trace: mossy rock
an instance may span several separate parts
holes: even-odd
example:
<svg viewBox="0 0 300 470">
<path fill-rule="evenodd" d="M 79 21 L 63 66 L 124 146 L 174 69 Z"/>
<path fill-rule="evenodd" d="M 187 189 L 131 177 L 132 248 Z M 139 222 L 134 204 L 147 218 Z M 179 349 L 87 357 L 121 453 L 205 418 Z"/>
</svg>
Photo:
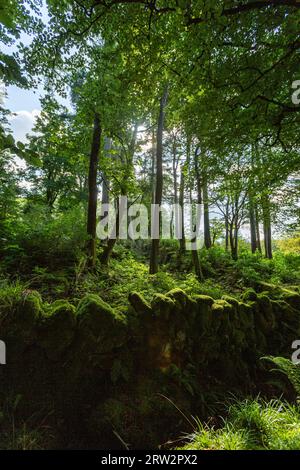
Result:
<svg viewBox="0 0 300 470">
<path fill-rule="evenodd" d="M 42 303 L 40 294 L 35 291 L 24 291 L 19 299 L 14 301 L 13 303 L 7 311 L 1 315 L 1 322 L 0 326 L 1 330 L 1 339 L 5 341 L 7 345 L 7 350 L 13 357 L 16 352 L 16 354 L 21 354 L 27 346 L 33 344 L 36 338 L 36 327 L 42 312 Z"/>
<path fill-rule="evenodd" d="M 212 322 L 212 305 L 214 304 L 214 300 L 212 297 L 205 295 L 197 295 L 193 297 L 197 305 L 197 314 L 195 320 L 195 326 L 194 330 L 197 335 L 202 334 L 207 334 L 211 328 Z"/>
<path fill-rule="evenodd" d="M 207 305 L 212 306 L 213 302 L 214 304 L 214 299 L 211 297 L 207 295 L 195 295 L 194 298 L 196 300 L 197 304 L 203 304 Z"/>
<path fill-rule="evenodd" d="M 281 292 L 280 299 L 284 300 L 287 303 L 293 308 L 297 310 L 300 314 L 300 296 L 298 292 L 293 291 L 286 289 L 282 289 Z"/>
<path fill-rule="evenodd" d="M 278 326 L 276 330 L 278 339 L 277 343 L 278 347 L 274 351 L 275 355 L 279 353 L 279 351 L 284 354 L 290 349 L 290 346 L 294 339 L 300 335 L 300 317 L 299 312 L 292 307 L 288 303 L 283 300 L 272 300 L 272 307 Z"/>
<path fill-rule="evenodd" d="M 222 300 L 224 300 L 231 305 L 237 308 L 239 304 L 239 301 L 235 298 L 231 296 L 225 295 L 223 295 L 222 298 Z"/>
<path fill-rule="evenodd" d="M 213 329 L 217 331 L 222 327 L 222 335 L 229 335 L 230 329 L 230 316 L 233 311 L 233 306 L 224 299 L 218 299 L 213 303 L 212 307 L 212 323 Z"/>
<path fill-rule="evenodd" d="M 280 294 L 282 288 L 280 286 L 263 281 L 261 281 L 257 283 L 257 289 L 258 289 L 260 293 L 264 293 L 272 297 L 278 297 Z"/>
<path fill-rule="evenodd" d="M 243 302 L 239 302 L 238 305 L 238 314 L 240 323 L 242 327 L 248 330 L 249 329 L 254 329 L 254 314 L 253 307 Z"/>
<path fill-rule="evenodd" d="M 269 334 L 274 329 L 276 325 L 276 321 L 275 316 L 273 312 L 271 299 L 266 295 L 262 293 L 258 295 L 256 306 L 255 320 L 256 326 L 259 329 L 265 334 Z"/>
<path fill-rule="evenodd" d="M 137 313 L 142 314 L 147 314 L 151 315 L 152 311 L 150 305 L 149 305 L 141 294 L 137 292 L 133 292 L 129 294 L 129 301 L 132 306 Z"/>
<path fill-rule="evenodd" d="M 55 360 L 59 359 L 64 351 L 69 347 L 73 340 L 77 322 L 76 323 L 75 307 L 66 301 L 64 300 L 58 300 L 52 304 L 48 310 L 47 314 L 42 317 L 38 330 L 38 337 L 37 342 L 45 351 L 49 359 Z"/>
<path fill-rule="evenodd" d="M 175 300 L 173 299 L 169 296 L 163 294 L 157 293 L 159 294 L 155 294 L 152 300 L 151 305 L 152 310 L 155 316 L 158 316 L 166 320 L 168 320 L 172 311 L 174 311 L 176 304 Z"/>
<path fill-rule="evenodd" d="M 86 346 L 96 352 L 94 353 L 105 353 L 121 346 L 126 342 L 127 336 L 127 321 L 125 315 L 115 310 L 98 296 L 94 294 L 89 294 L 81 300 L 78 306 L 76 314 L 77 314 L 78 327 L 81 335 Z"/>
<path fill-rule="evenodd" d="M 249 305 L 243 302 L 239 302 L 237 310 L 237 318 L 235 322 L 233 333 L 234 339 L 238 346 L 243 349 L 249 346 L 252 350 L 255 345 L 255 331 L 254 314 L 252 306 Z"/>
<path fill-rule="evenodd" d="M 242 297 L 241 297 L 243 301 L 247 302 L 248 301 L 256 301 L 257 299 L 257 292 L 252 288 L 248 288 L 244 293 L 243 291 Z"/>
<path fill-rule="evenodd" d="M 185 292 L 181 289 L 177 288 L 173 289 L 167 293 L 167 296 L 174 300 L 177 309 L 180 310 L 187 315 L 189 315 L 193 313 L 196 302 Z"/>
</svg>

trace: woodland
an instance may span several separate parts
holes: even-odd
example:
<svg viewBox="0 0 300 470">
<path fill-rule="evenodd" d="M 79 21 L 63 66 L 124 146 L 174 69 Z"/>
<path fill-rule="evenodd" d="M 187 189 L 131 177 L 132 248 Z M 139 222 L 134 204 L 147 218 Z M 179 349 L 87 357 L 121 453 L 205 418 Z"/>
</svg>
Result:
<svg viewBox="0 0 300 470">
<path fill-rule="evenodd" d="M 300 1 L 291 0 L 0 0 L 0 351 L 5 357 L 0 358 L 0 449 L 82 449 L 249 450 L 300 450 L 300 33 Z M 170 215 L 168 237 L 162 237 L 163 212 L 158 217 L 158 237 L 144 236 L 136 220 L 137 237 L 121 237 L 121 217 L 114 223 L 115 234 L 100 240 L 98 226 L 112 207 L 119 216 L 122 197 L 128 201 L 128 211 L 138 204 L 144 208 L 178 205 L 183 209 Z M 40 107 L 31 130 L 21 142 L 13 131 L 9 97 L 12 89 L 39 95 Z M 185 207 L 189 207 L 193 218 L 199 205 L 202 209 L 202 231 L 190 235 Z M 126 226 L 139 217 L 141 209 L 127 214 Z M 179 218 L 182 229 L 179 238 L 175 225 Z"/>
</svg>

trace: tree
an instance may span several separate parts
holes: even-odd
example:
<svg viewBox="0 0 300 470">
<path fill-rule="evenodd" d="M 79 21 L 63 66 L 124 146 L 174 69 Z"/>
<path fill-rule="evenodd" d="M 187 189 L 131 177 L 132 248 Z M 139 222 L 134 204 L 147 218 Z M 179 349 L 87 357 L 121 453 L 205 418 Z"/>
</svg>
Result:
<svg viewBox="0 0 300 470">
<path fill-rule="evenodd" d="M 163 135 L 165 116 L 165 108 L 167 103 L 168 93 L 168 86 L 165 85 L 160 101 L 159 113 L 157 126 L 156 151 L 156 174 L 155 197 L 154 199 L 155 203 L 155 208 L 152 216 L 155 220 L 155 230 L 156 232 L 152 238 L 150 260 L 150 274 L 155 274 L 158 270 L 159 242 L 161 217 L 160 208 L 162 202 L 163 180 L 163 164 L 162 160 L 163 156 Z"/>
</svg>

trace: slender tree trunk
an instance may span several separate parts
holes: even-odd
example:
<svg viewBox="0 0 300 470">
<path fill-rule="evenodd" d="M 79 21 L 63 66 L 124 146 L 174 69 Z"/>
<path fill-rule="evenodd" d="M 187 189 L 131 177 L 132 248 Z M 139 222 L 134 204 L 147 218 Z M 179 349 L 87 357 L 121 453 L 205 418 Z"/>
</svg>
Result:
<svg viewBox="0 0 300 470">
<path fill-rule="evenodd" d="M 155 196 L 156 212 L 158 209 L 158 215 L 157 219 L 158 223 L 158 234 L 154 236 L 153 235 L 151 247 L 150 262 L 150 268 L 149 270 L 150 274 L 154 274 L 158 272 L 159 245 L 160 239 L 160 226 L 161 214 L 159 210 L 162 203 L 163 180 L 163 134 L 165 114 L 165 109 L 167 101 L 168 95 L 168 89 L 166 86 L 160 101 L 160 108 L 158 121 L 157 134 L 156 164 L 156 175 Z"/>
<path fill-rule="evenodd" d="M 194 240 L 191 241 L 192 244 L 191 249 L 192 259 L 194 267 L 195 273 L 199 281 L 203 281 L 204 278 L 198 252 L 197 239 L 197 235 Z M 197 148 L 195 149 L 194 158 L 194 165 L 196 177 L 197 191 L 197 204 L 200 205 L 202 204 L 202 193 L 200 175 L 198 164 L 197 153 Z M 192 203 L 192 194 L 190 190 L 190 203 Z M 188 160 L 190 157 L 189 158 L 190 148 L 188 154 Z"/>
<path fill-rule="evenodd" d="M 102 173 L 103 177 L 102 186 L 102 204 L 108 204 L 109 202 L 109 187 L 110 183 L 104 171 Z M 104 151 L 105 153 L 111 150 L 111 146 L 112 146 L 110 138 L 104 138 Z"/>
<path fill-rule="evenodd" d="M 235 224 L 234 233 L 234 254 L 233 259 L 236 260 L 238 259 L 238 229 L 236 225 Z"/>
<path fill-rule="evenodd" d="M 194 267 L 195 273 L 199 281 L 203 281 L 203 279 L 204 279 L 202 270 L 198 253 L 197 249 L 193 249 L 191 250 L 192 254 L 192 259 Z"/>
<path fill-rule="evenodd" d="M 109 202 L 109 181 L 104 171 L 102 173 L 102 194 L 101 203 L 102 205 L 110 203 Z M 111 139 L 105 137 L 104 140 L 104 152 L 106 152 L 111 149 Z M 103 220 L 107 215 L 107 211 L 106 211 L 104 212 L 103 212 L 99 220 Z M 104 241 L 101 241 L 101 244 L 104 245 Z"/>
<path fill-rule="evenodd" d="M 201 176 L 199 167 L 198 156 L 198 151 L 199 147 L 196 147 L 195 151 L 194 162 L 195 173 L 196 177 L 197 195 L 197 202 L 198 204 L 202 204 L 202 193 L 201 180 Z"/>
<path fill-rule="evenodd" d="M 260 233 L 259 220 L 257 206 L 255 209 L 255 214 L 256 228 L 256 232 L 257 248 L 260 253 L 262 253 L 261 242 L 260 237 Z"/>
<path fill-rule="evenodd" d="M 231 255 L 234 260 L 235 249 L 234 244 L 233 224 L 233 222 L 230 222 L 229 225 L 229 238 L 231 251 Z"/>
<path fill-rule="evenodd" d="M 227 200 L 226 204 L 225 221 L 225 248 L 227 252 L 229 248 L 229 201 Z"/>
<path fill-rule="evenodd" d="M 89 260 L 88 262 L 89 266 L 94 267 L 96 262 L 96 226 L 97 222 L 96 218 L 97 212 L 97 197 L 98 193 L 97 188 L 97 175 L 101 137 L 101 128 L 100 117 L 98 113 L 95 113 L 94 120 L 94 125 L 92 143 L 90 156 L 90 160 L 88 182 L 88 203 L 87 226 L 87 233 L 89 237 L 88 246 L 88 256 Z"/>
<path fill-rule="evenodd" d="M 153 205 L 155 202 L 155 180 L 156 158 L 156 154 L 155 137 L 155 133 L 153 129 L 152 131 L 152 141 L 151 154 L 152 158 L 151 175 L 151 189 L 152 193 L 151 202 Z"/>
<path fill-rule="evenodd" d="M 173 210 L 170 224 L 171 234 L 171 238 L 173 238 L 173 224 L 174 222 L 175 230 L 175 235 L 179 234 L 178 233 L 178 226 L 180 222 L 179 219 L 179 213 L 177 209 L 178 199 L 178 184 L 177 177 L 178 165 L 178 161 L 176 158 L 176 145 L 175 138 L 174 136 L 172 162 L 173 182 L 173 186 L 174 196 L 173 200 L 175 205 L 175 215 Z"/>
<path fill-rule="evenodd" d="M 114 235 L 116 236 L 111 237 L 107 240 L 107 244 L 104 248 L 101 257 L 101 262 L 102 264 L 107 266 L 109 262 L 109 260 L 119 235 L 119 213 L 120 215 L 119 208 L 119 203 L 117 199 L 116 221 L 115 224 Z"/>
<path fill-rule="evenodd" d="M 204 213 L 204 240 L 205 246 L 207 249 L 211 248 L 212 243 L 211 242 L 210 225 L 209 218 L 209 214 L 208 193 L 208 188 L 206 174 L 203 178 L 203 193 Z"/>
<path fill-rule="evenodd" d="M 237 260 L 238 256 L 238 231 L 237 224 L 235 218 L 229 223 L 229 238 L 231 251 L 231 255 L 233 260 Z"/>
<path fill-rule="evenodd" d="M 265 255 L 267 259 L 272 259 L 272 242 L 271 227 L 270 206 L 268 195 L 263 198 L 263 215 L 264 237 Z"/>
<path fill-rule="evenodd" d="M 180 223 L 181 228 L 180 249 L 180 253 L 184 253 L 186 249 L 185 233 L 184 226 L 184 170 L 182 167 L 181 171 L 180 184 L 180 189 L 179 204 L 181 209 L 180 214 L 181 215 L 179 223 Z"/>
<path fill-rule="evenodd" d="M 251 249 L 252 253 L 255 253 L 257 248 L 256 226 L 255 211 L 251 195 L 249 198 L 249 213 L 250 229 Z"/>
</svg>

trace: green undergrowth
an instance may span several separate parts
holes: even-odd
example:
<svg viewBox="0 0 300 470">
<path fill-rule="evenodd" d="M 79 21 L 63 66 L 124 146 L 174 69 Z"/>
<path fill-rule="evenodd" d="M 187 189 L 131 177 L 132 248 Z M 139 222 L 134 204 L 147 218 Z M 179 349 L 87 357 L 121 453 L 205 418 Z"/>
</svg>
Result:
<svg viewBox="0 0 300 470">
<path fill-rule="evenodd" d="M 268 402 L 261 399 L 246 399 L 241 401 L 237 401 L 229 405 L 227 417 L 221 419 L 222 423 L 220 427 L 215 427 L 209 424 L 203 424 L 198 421 L 196 427 L 195 432 L 188 437 L 188 443 L 182 448 L 185 450 L 300 450 L 300 409 L 298 405 L 292 405 L 284 401 L 275 399 Z"/>
</svg>

